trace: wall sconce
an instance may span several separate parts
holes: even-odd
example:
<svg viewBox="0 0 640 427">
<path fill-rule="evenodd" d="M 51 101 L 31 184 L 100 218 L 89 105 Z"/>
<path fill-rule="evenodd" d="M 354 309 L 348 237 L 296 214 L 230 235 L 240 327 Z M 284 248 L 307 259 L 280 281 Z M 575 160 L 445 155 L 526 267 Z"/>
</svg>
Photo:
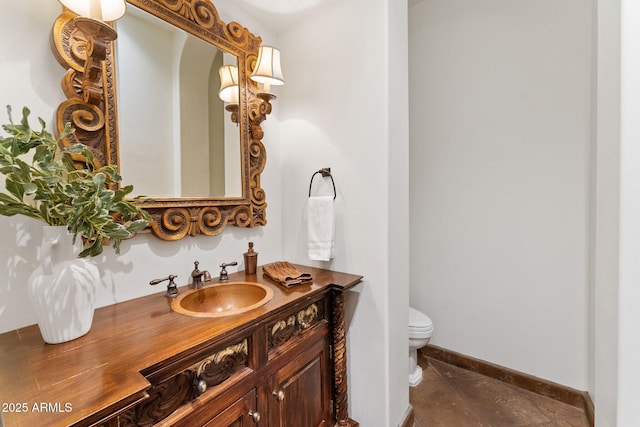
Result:
<svg viewBox="0 0 640 427">
<path fill-rule="evenodd" d="M 238 69 L 236 66 L 230 65 L 225 65 L 219 68 L 220 82 L 219 98 L 223 101 L 229 103 L 225 108 L 228 111 L 232 113 L 231 118 L 232 122 L 237 123 L 237 114 L 239 107 L 239 92 Z"/>
<path fill-rule="evenodd" d="M 260 46 L 256 65 L 250 77 L 253 81 L 257 82 L 260 90 L 257 96 L 266 102 L 277 97 L 270 92 L 270 85 L 284 85 L 284 79 L 280 62 L 280 51 L 274 47 L 268 46 Z"/>
<path fill-rule="evenodd" d="M 102 72 L 102 63 L 106 57 L 108 45 L 117 38 L 117 31 L 105 22 L 114 21 L 122 17 L 126 11 L 126 0 L 59 0 L 60 3 L 72 12 L 78 15 L 73 21 L 73 25 L 87 36 L 87 45 L 85 62 L 82 74 L 82 90 L 84 102 L 94 105 L 98 105 L 102 101 L 103 93 L 100 77 Z"/>
</svg>

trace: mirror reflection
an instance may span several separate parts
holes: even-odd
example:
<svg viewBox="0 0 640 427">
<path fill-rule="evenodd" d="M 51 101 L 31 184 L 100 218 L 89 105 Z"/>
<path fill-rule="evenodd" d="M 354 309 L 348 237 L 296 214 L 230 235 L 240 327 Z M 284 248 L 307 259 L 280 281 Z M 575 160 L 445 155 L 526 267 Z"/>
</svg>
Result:
<svg viewBox="0 0 640 427">
<path fill-rule="evenodd" d="M 219 69 L 224 65 L 237 66 L 237 58 L 194 36 L 130 4 L 126 15 L 117 22 L 117 86 L 120 145 L 119 161 L 122 174 L 127 178 L 126 184 L 134 185 L 137 193 L 156 198 L 169 197 L 242 197 L 240 137 L 238 126 L 232 122 L 224 103 L 217 95 L 221 85 Z"/>
</svg>

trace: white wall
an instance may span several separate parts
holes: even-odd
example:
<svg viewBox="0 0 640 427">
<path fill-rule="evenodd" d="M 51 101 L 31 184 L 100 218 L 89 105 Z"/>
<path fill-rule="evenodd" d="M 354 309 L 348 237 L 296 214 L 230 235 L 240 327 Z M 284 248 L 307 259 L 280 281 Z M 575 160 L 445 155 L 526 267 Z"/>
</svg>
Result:
<svg viewBox="0 0 640 427">
<path fill-rule="evenodd" d="M 592 11 L 589 1 L 424 0 L 410 7 L 409 28 L 411 195 L 411 303 L 431 317 L 435 325 L 434 344 L 585 391 L 588 385 L 589 234 Z"/>
<path fill-rule="evenodd" d="M 640 323 L 640 233 L 640 149 L 640 124 L 638 120 L 640 113 L 640 28 L 637 23 L 640 18 L 640 3 L 632 0 L 620 0 L 621 33 L 620 124 L 620 235 L 619 254 L 620 258 L 619 305 L 618 407 L 617 425 L 621 427 L 631 427 L 640 425 L 640 363 L 640 335 L 638 331 Z"/>
<path fill-rule="evenodd" d="M 254 241 L 260 264 L 282 259 L 282 235 L 279 150 L 277 113 L 270 116 L 263 126 L 266 134 L 264 141 L 269 155 L 261 184 L 267 193 L 267 226 L 250 229 L 228 228 L 221 236 L 188 238 L 175 242 L 165 242 L 148 235 L 142 235 L 123 243 L 120 256 L 116 256 L 111 248 L 106 248 L 103 255 L 95 259 L 104 280 L 104 286 L 98 291 L 97 304 L 101 306 L 164 290 L 147 284 L 150 280 L 173 273 L 179 275 L 178 284 L 185 284 L 192 269 L 194 260 L 200 260 L 200 269 L 210 269 L 213 275 L 218 275 L 218 266 L 223 262 L 238 261 L 242 269 L 242 253 L 246 251 L 248 241 Z M 45 0 L 14 2 L 5 5 L 0 18 L 0 89 L 2 105 L 11 104 L 14 108 L 14 119 L 20 119 L 20 110 L 24 104 L 32 109 L 32 124 L 37 125 L 36 117 L 40 116 L 51 125 L 58 104 L 63 100 L 60 83 L 65 70 L 57 64 L 49 48 L 49 35 L 53 22 L 62 9 L 58 2 Z M 35 323 L 35 316 L 27 298 L 25 284 L 31 270 L 35 268 L 37 260 L 35 255 L 41 238 L 40 223 L 17 217 L 0 217 L 0 332 Z M 274 34 L 254 18 L 231 3 L 220 0 L 217 4 L 222 20 L 231 21 L 230 17 L 243 22 L 250 29 L 267 40 L 274 38 Z M 3 107 L 0 123 L 5 123 L 7 118 Z"/>
<path fill-rule="evenodd" d="M 317 12 L 303 22 L 279 34 L 286 84 L 279 92 L 276 108 L 280 109 L 283 179 L 284 253 L 286 259 L 308 263 L 306 248 L 306 204 L 310 176 L 322 167 L 331 167 L 337 190 L 336 258 L 331 262 L 315 262 L 318 266 L 365 275 L 364 283 L 347 297 L 349 321 L 348 327 L 350 408 L 352 417 L 364 426 L 394 426 L 399 424 L 408 406 L 407 372 L 408 270 L 407 151 L 406 0 L 354 0 L 331 2 L 331 7 Z M 315 178 L 314 194 L 330 194 L 332 190 L 329 179 Z"/>
<path fill-rule="evenodd" d="M 591 357 L 589 393 L 596 407 L 595 422 L 598 427 L 613 427 L 617 425 L 619 335 L 618 328 L 620 208 L 620 6 L 620 0 L 597 0 L 596 9 L 597 34 L 596 45 L 597 95 L 596 114 L 592 162 L 594 175 L 593 179 L 592 252 L 593 266 L 592 276 Z"/>
<path fill-rule="evenodd" d="M 637 332 L 640 321 L 640 303 L 638 257 L 640 250 L 640 230 L 637 225 L 640 214 L 640 178 L 637 165 L 640 161 L 640 125 L 637 119 L 640 114 L 640 33 L 637 23 L 640 18 L 640 6 L 634 0 L 598 0 L 596 5 L 598 29 L 597 40 L 597 110 L 595 155 L 594 252 L 593 327 L 592 372 L 589 390 L 595 402 L 596 426 L 601 427 L 634 427 L 640 424 L 640 409 L 637 404 L 640 398 L 640 339 Z"/>
<path fill-rule="evenodd" d="M 392 0 L 387 3 L 388 23 L 387 43 L 388 67 L 387 111 L 388 119 L 388 141 L 389 187 L 388 202 L 389 246 L 387 302 L 389 309 L 389 354 L 388 358 L 389 372 L 389 426 L 397 425 L 404 420 L 408 406 L 408 393 L 407 384 L 408 362 L 407 358 L 409 289 L 410 271 L 409 247 L 410 237 L 409 210 L 409 108 L 408 13 L 407 2 L 403 0 Z M 374 49 L 369 54 L 375 54 Z"/>
</svg>

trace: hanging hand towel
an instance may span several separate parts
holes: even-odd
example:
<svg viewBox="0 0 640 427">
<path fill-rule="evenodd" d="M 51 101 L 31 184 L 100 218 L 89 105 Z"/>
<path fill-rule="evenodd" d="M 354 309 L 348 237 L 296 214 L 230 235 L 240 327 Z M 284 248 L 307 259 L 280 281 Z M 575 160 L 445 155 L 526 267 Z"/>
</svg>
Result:
<svg viewBox="0 0 640 427">
<path fill-rule="evenodd" d="M 308 255 L 310 260 L 328 261 L 334 257 L 335 235 L 334 200 L 333 196 L 313 196 L 308 198 Z"/>
</svg>

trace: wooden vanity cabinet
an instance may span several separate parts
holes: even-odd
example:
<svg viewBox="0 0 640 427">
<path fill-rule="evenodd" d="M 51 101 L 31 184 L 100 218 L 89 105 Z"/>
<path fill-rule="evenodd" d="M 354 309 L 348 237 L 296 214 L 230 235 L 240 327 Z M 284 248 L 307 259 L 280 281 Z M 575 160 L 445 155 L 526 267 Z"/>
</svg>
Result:
<svg viewBox="0 0 640 427">
<path fill-rule="evenodd" d="M 344 292 L 362 281 L 360 276 L 303 266 L 295 267 L 314 276 L 314 283 L 290 289 L 279 287 L 265 278 L 260 268 L 250 279 L 272 288 L 274 295 L 271 301 L 254 311 L 227 317 L 200 319 L 182 315 L 171 310 L 163 294 L 155 294 L 97 309 L 91 332 L 74 341 L 53 346 L 44 343 L 36 325 L 0 334 L 0 363 L 7 368 L 0 371 L 0 389 L 6 402 L 22 402 L 30 408 L 40 402 L 56 404 L 73 410 L 48 412 L 32 411 L 0 414 L 0 425 L 7 427 L 53 426 L 106 427 L 147 426 L 212 426 L 307 427 L 330 426 L 352 427 L 359 425 L 349 417 L 348 405 Z M 232 281 L 248 280 L 243 272 L 229 274 Z"/>
<path fill-rule="evenodd" d="M 330 298 L 326 297 L 300 303 L 255 325 L 248 325 L 247 330 L 227 338 L 221 343 L 196 351 L 185 357 L 166 362 L 155 368 L 151 368 L 144 374 L 152 385 L 148 392 L 150 396 L 148 400 L 137 405 L 118 417 L 118 426 L 217 426 L 311 427 L 332 425 L 332 392 Z"/>
</svg>

